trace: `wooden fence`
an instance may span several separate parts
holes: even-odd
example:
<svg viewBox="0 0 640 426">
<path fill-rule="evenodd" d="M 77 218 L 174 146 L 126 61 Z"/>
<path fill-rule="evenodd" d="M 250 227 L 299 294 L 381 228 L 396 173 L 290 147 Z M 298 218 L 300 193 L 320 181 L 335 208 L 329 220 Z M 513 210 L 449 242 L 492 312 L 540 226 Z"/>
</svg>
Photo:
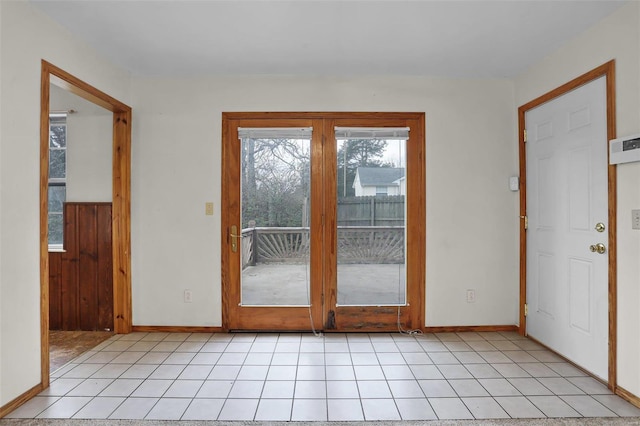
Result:
<svg viewBox="0 0 640 426">
<path fill-rule="evenodd" d="M 405 198 L 402 194 L 398 196 L 375 196 L 338 198 L 337 207 L 337 220 L 338 226 L 404 226 L 405 210 Z"/>
</svg>

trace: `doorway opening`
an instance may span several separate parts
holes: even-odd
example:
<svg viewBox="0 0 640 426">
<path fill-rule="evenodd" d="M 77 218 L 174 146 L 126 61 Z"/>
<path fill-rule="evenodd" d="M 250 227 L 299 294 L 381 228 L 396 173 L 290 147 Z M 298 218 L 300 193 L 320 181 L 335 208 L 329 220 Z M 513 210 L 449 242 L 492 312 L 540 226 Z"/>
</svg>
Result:
<svg viewBox="0 0 640 426">
<path fill-rule="evenodd" d="M 102 284 L 89 294 L 81 293 L 78 285 L 74 291 L 77 303 L 64 320 L 56 311 L 54 322 L 58 322 L 55 328 L 65 321 L 70 328 L 106 329 L 116 333 L 127 333 L 131 331 L 130 234 L 130 166 L 131 108 L 57 67 L 43 60 L 41 71 L 40 161 L 40 259 L 41 305 L 41 382 L 43 389 L 49 386 L 50 360 L 49 336 L 51 306 L 60 306 L 52 303 L 51 274 L 56 277 L 57 260 L 62 264 L 64 256 L 76 256 L 68 259 L 69 275 L 77 280 L 90 281 L 94 279 Z M 108 180 L 103 186 L 111 202 L 65 203 L 67 190 L 66 171 L 66 150 L 66 133 L 62 138 L 64 131 L 61 116 L 67 117 L 74 110 L 54 111 L 51 104 L 53 91 L 55 96 L 61 94 L 60 89 L 81 98 L 84 106 L 98 107 L 107 111 L 108 122 L 105 126 L 112 135 L 96 147 L 106 151 L 112 160 L 103 167 Z M 81 232 L 86 232 L 88 238 L 81 240 L 89 245 L 76 253 L 66 252 L 62 242 L 72 240 L 71 248 L 81 241 L 77 236 Z M 90 257 L 98 257 L 103 262 L 89 262 L 88 268 L 83 273 L 77 266 L 86 255 Z M 58 249 L 61 259 L 50 260 L 50 248 Z M 101 308 L 95 307 L 90 303 L 101 298 L 104 302 Z M 79 194 L 86 190 L 77 187 L 73 190 Z M 73 221 L 72 217 L 83 217 L 87 220 Z M 88 170 L 88 176 L 95 177 L 95 171 Z M 88 253 L 89 246 L 95 249 L 96 253 Z M 83 174 L 77 167 L 77 175 Z M 66 230 L 66 240 L 62 235 Z"/>
<path fill-rule="evenodd" d="M 424 327 L 425 213 L 424 113 L 224 113 L 223 118 L 223 204 L 222 208 L 223 262 L 223 326 L 229 330 L 383 331 Z"/>
</svg>

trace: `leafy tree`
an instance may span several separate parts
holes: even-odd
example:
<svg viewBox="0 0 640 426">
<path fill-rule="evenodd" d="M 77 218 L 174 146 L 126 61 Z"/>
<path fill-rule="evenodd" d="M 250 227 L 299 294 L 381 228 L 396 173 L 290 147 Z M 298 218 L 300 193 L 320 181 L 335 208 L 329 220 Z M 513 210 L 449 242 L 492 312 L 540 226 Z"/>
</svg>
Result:
<svg viewBox="0 0 640 426">
<path fill-rule="evenodd" d="M 341 197 L 355 196 L 355 190 L 353 184 L 358 167 L 383 167 L 390 166 L 390 164 L 383 162 L 381 158 L 384 154 L 388 143 L 384 140 L 351 139 L 345 141 L 338 151 L 337 158 L 338 171 L 337 182 L 337 195 Z"/>
<path fill-rule="evenodd" d="M 242 206 L 243 228 L 255 223 L 255 226 L 285 227 L 306 226 L 305 219 L 308 215 L 309 177 L 309 143 L 290 139 L 245 139 L 242 145 Z"/>
</svg>

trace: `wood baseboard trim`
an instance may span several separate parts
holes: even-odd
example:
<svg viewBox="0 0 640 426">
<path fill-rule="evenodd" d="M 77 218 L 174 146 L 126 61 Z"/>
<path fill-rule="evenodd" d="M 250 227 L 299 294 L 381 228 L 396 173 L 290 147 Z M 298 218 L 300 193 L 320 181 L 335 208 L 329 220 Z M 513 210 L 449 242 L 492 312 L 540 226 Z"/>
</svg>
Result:
<svg viewBox="0 0 640 426">
<path fill-rule="evenodd" d="M 640 397 L 637 396 L 633 394 L 625 389 L 618 386 L 617 386 L 615 390 L 615 393 L 619 396 L 635 406 L 639 408 L 640 408 Z"/>
<path fill-rule="evenodd" d="M 427 333 L 458 332 L 519 332 L 519 327 L 515 325 L 487 325 L 485 326 L 448 326 L 424 327 L 423 331 Z M 187 332 L 198 333 L 220 333 L 230 331 L 222 327 L 198 326 L 161 326 L 135 325 L 131 327 L 133 332 L 178 332 L 183 333 Z M 333 332 L 331 329 L 324 332 Z"/>
<path fill-rule="evenodd" d="M 0 418 L 2 418 L 10 413 L 31 399 L 38 394 L 44 389 L 42 383 L 39 383 L 13 400 L 8 403 L 0 408 Z"/>
<path fill-rule="evenodd" d="M 227 332 L 223 327 L 197 326 L 153 326 L 136 325 L 132 326 L 132 332 L 164 332 L 187 333 L 214 333 Z"/>
<path fill-rule="evenodd" d="M 461 332 L 518 332 L 520 328 L 516 325 L 487 325 L 485 326 L 448 326 L 424 327 L 423 331 L 427 333 Z"/>
</svg>

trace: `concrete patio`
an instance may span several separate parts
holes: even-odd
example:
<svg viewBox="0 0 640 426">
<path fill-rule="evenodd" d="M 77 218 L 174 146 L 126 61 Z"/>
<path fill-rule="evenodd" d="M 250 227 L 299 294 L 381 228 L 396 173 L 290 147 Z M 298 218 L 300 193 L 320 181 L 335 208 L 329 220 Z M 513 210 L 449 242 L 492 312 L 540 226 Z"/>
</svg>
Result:
<svg viewBox="0 0 640 426">
<path fill-rule="evenodd" d="M 405 266 L 401 264 L 346 264 L 338 266 L 338 305 L 391 305 L 404 304 L 405 298 Z M 294 264 L 269 263 L 246 267 L 242 273 L 242 305 L 308 305 L 308 285 L 310 274 L 307 264 Z"/>
</svg>

